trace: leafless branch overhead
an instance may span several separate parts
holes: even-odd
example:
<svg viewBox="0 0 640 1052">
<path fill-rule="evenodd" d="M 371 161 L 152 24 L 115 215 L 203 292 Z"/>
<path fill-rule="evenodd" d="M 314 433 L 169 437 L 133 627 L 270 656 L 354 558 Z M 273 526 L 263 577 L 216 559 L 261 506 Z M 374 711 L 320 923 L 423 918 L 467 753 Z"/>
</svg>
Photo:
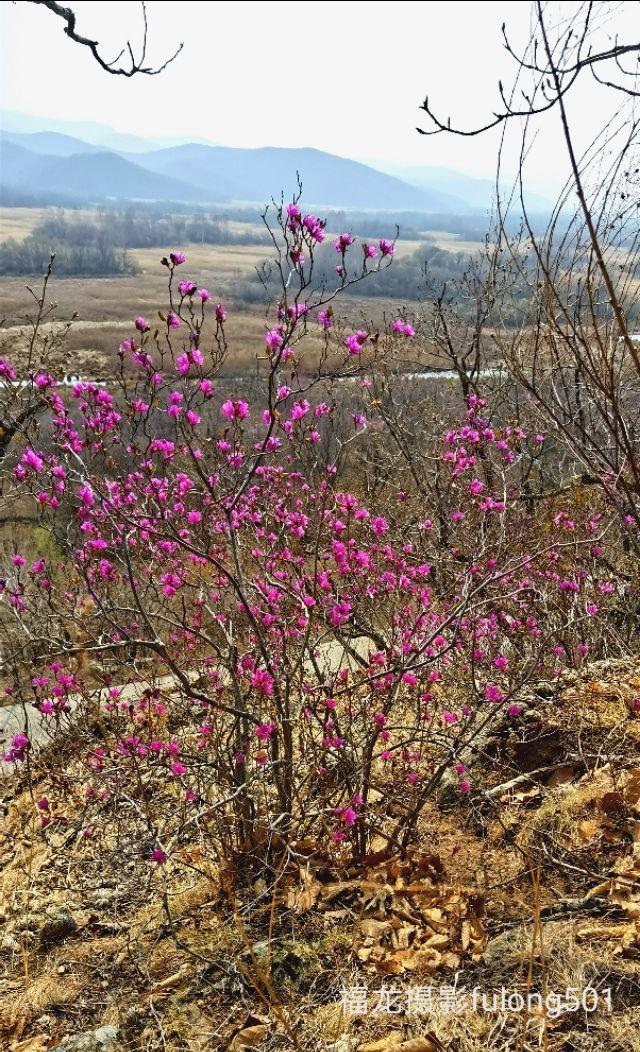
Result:
<svg viewBox="0 0 640 1052">
<path fill-rule="evenodd" d="M 78 33 L 76 29 L 76 15 L 72 8 L 66 7 L 53 0 L 26 0 L 29 2 L 44 6 L 66 22 L 64 32 L 74 42 L 88 48 L 96 61 L 102 69 L 111 74 L 132 77 L 137 74 L 158 75 L 172 63 L 183 48 L 182 42 L 170 57 L 160 65 L 156 67 L 145 65 L 147 47 L 148 25 L 146 4 L 142 1 L 143 27 L 143 37 L 141 53 L 137 58 L 129 40 L 125 46 L 112 60 L 105 60 L 100 53 L 100 43 Z M 124 55 L 127 59 L 120 65 Z"/>
</svg>

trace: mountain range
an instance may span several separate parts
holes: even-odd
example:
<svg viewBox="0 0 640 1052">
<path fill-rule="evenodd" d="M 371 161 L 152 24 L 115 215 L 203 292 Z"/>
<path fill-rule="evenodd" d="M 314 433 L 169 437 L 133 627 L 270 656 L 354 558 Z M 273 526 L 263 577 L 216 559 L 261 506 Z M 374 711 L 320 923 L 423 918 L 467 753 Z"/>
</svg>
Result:
<svg viewBox="0 0 640 1052">
<path fill-rule="evenodd" d="M 116 132 L 101 124 L 52 121 L 49 127 L 38 127 L 38 118 L 5 112 L 0 117 L 0 193 L 5 201 L 28 199 L 40 203 L 96 203 L 107 200 L 206 203 L 253 203 L 292 194 L 301 178 L 305 203 L 325 207 L 455 214 L 476 214 L 490 207 L 493 183 L 444 169 L 432 168 L 408 169 L 404 178 L 359 162 L 312 148 L 233 148 L 200 142 L 154 142 Z"/>
</svg>

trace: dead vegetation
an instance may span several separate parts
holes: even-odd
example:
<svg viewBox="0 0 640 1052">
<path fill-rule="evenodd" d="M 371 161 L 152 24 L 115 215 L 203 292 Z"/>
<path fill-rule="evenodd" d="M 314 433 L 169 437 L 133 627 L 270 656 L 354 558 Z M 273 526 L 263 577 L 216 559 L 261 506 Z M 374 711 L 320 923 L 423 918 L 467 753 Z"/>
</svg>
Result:
<svg viewBox="0 0 640 1052">
<path fill-rule="evenodd" d="M 403 859 L 383 860 L 374 852 L 360 866 L 323 855 L 311 841 L 296 845 L 296 855 L 269 885 L 202 857 L 200 847 L 186 848 L 166 872 L 141 859 L 135 841 L 142 828 L 122 840 L 114 829 L 95 837 L 81 835 L 78 814 L 52 812 L 52 821 L 41 830 L 37 801 L 44 796 L 55 802 L 57 788 L 47 769 L 46 752 L 33 760 L 31 786 L 23 780 L 4 787 L 6 813 L 0 836 L 3 979 L 0 983 L 0 1034 L 10 1052 L 46 1052 L 70 1034 L 117 1033 L 118 1048 L 135 1050 L 294 1049 L 328 1052 L 544 1049 L 639 1049 L 640 994 L 636 965 L 640 956 L 640 764 L 638 760 L 638 667 L 622 662 L 603 663 L 565 677 L 552 698 L 535 693 L 520 735 L 487 743 L 488 752 L 499 750 L 511 777 L 452 803 L 445 793 L 424 812 L 420 847 Z M 448 1012 L 436 998 L 427 1014 L 409 1010 L 349 1013 L 344 990 L 365 987 L 371 1002 L 385 987 L 404 997 L 417 988 L 499 991 L 610 989 L 611 1013 L 601 1001 L 597 1012 L 515 1013 L 463 1006 Z"/>
</svg>

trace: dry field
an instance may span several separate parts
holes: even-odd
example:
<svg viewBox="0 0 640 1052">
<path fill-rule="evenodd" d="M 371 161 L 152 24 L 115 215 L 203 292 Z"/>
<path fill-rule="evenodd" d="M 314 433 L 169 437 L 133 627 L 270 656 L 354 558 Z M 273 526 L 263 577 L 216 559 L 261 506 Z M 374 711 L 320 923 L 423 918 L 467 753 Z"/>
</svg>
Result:
<svg viewBox="0 0 640 1052">
<path fill-rule="evenodd" d="M 159 264 L 164 252 L 161 248 L 131 249 L 131 255 L 141 269 L 136 276 L 65 278 L 51 278 L 48 293 L 55 305 L 54 318 L 63 321 L 76 317 L 66 343 L 68 372 L 86 376 L 97 376 L 111 371 L 117 346 L 132 330 L 132 320 L 140 313 L 153 321 L 158 311 L 166 309 L 167 271 Z M 178 246 L 188 254 L 183 276 L 192 278 L 230 308 L 227 329 L 231 355 L 224 371 L 230 376 L 255 369 L 256 358 L 262 354 L 265 319 L 264 308 L 238 305 L 239 286 L 270 256 L 267 245 L 213 245 L 189 244 Z M 22 342 L 20 332 L 36 306 L 28 285 L 37 293 L 41 282 L 20 277 L 8 277 L 3 280 L 0 296 L 1 339 Z M 355 327 L 381 323 L 385 316 L 397 313 L 398 304 L 391 300 L 351 296 L 342 301 L 340 312 L 345 321 Z M 46 209 L 0 208 L 0 237 L 25 237 L 46 213 Z M 315 361 L 321 345 L 319 338 L 310 334 L 304 346 L 309 363 Z M 420 242 L 406 241 L 398 244 L 398 257 L 416 252 Z M 247 225 L 235 223 L 234 227 L 247 231 Z"/>
</svg>

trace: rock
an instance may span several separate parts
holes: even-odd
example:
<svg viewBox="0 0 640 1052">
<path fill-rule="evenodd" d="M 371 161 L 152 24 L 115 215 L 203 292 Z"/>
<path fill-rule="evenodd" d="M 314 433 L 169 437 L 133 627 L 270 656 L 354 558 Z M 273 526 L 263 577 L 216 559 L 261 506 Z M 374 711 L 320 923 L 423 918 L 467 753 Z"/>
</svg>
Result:
<svg viewBox="0 0 640 1052">
<path fill-rule="evenodd" d="M 5 952 L 17 952 L 20 948 L 20 943 L 12 934 L 5 934 L 0 944 L 0 949 Z"/>
<path fill-rule="evenodd" d="M 95 890 L 91 898 L 93 903 L 97 905 L 103 905 L 103 906 L 111 904 L 116 900 L 117 894 L 115 890 L 105 887 L 100 887 Z"/>
<path fill-rule="evenodd" d="M 97 1029 L 65 1038 L 62 1043 L 50 1052 L 107 1052 L 111 1050 L 117 1052 L 119 1035 L 118 1029 L 113 1026 L 105 1026 Z"/>
<path fill-rule="evenodd" d="M 58 910 L 48 913 L 39 931 L 39 937 L 40 945 L 44 947 L 54 945 L 75 932 L 78 926 L 76 921 L 72 915 L 66 910 Z"/>
</svg>

